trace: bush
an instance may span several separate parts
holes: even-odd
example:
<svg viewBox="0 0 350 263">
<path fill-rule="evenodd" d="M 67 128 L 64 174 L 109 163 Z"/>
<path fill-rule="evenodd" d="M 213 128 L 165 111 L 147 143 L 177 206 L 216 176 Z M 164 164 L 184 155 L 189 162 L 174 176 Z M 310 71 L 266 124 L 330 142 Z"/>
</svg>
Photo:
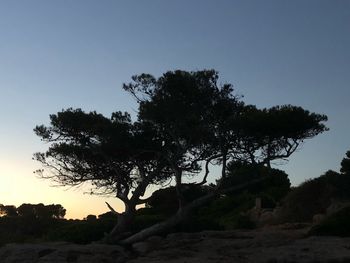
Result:
<svg viewBox="0 0 350 263">
<path fill-rule="evenodd" d="M 136 216 L 131 228 L 131 231 L 136 232 L 151 226 L 162 221 L 166 220 L 167 218 L 166 216 L 158 214 L 141 214 Z"/>
<path fill-rule="evenodd" d="M 265 178 L 264 180 L 258 183 L 253 184 L 247 187 L 246 191 L 257 196 L 263 197 L 263 201 L 270 208 L 275 207 L 278 202 L 290 191 L 290 182 L 287 175 L 284 171 L 276 169 L 270 168 L 260 165 L 255 165 L 239 162 L 232 162 L 228 164 L 228 169 L 227 176 L 223 183 L 223 187 L 227 188 L 244 183 L 248 182 L 255 179 L 261 178 Z M 234 196 L 237 194 L 235 193 L 230 194 Z"/>
<path fill-rule="evenodd" d="M 335 213 L 327 218 L 322 222 L 318 225 L 314 226 L 309 232 L 309 235 L 331 235 L 345 237 L 349 237 L 350 235 L 350 207 L 346 207 Z"/>
<path fill-rule="evenodd" d="M 348 189 L 350 189 L 350 176 L 336 173 L 337 172 L 330 171 L 317 178 L 309 180 L 292 190 L 285 198 L 281 210 L 280 218 L 281 222 L 311 222 L 313 215 L 326 212 L 327 207 L 332 203 L 332 199 L 350 199 L 350 193 Z"/>
<path fill-rule="evenodd" d="M 250 228 L 254 226 L 242 223 L 245 219 L 241 218 L 241 214 L 246 211 L 250 209 L 254 206 L 255 199 L 255 195 L 254 195 L 246 191 L 234 196 L 223 196 L 213 201 L 207 206 L 202 208 L 197 211 L 198 223 L 200 225 L 208 228 L 205 230 L 226 230 L 240 228 Z"/>
<path fill-rule="evenodd" d="M 155 213 L 160 214 L 171 215 L 175 213 L 178 209 L 178 202 L 176 190 L 175 186 L 171 186 L 171 187 L 160 189 L 154 192 L 148 201 L 146 205 L 147 207 L 152 208 Z M 208 193 L 209 190 L 207 186 L 200 186 L 188 184 L 184 184 L 182 187 L 184 197 L 186 202 L 190 202 Z"/>
<path fill-rule="evenodd" d="M 64 241 L 76 243 L 81 244 L 85 244 L 100 240 L 104 237 L 105 233 L 109 233 L 112 229 L 114 225 L 114 221 L 102 220 L 87 221 L 77 220 L 70 220 L 65 222 L 61 226 L 51 230 L 46 235 L 45 239 L 49 241 Z"/>
<path fill-rule="evenodd" d="M 229 215 L 222 218 L 221 221 L 221 225 L 223 225 L 225 230 L 240 229 L 254 229 L 256 226 L 256 224 L 251 220 L 249 216 L 241 214 L 232 214 L 234 215 Z"/>
</svg>

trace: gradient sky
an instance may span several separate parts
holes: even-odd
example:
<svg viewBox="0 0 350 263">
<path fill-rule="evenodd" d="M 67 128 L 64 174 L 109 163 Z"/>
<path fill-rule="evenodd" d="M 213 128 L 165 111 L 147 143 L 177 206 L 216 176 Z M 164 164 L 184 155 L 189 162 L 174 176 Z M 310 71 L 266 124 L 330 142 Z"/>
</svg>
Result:
<svg viewBox="0 0 350 263">
<path fill-rule="evenodd" d="M 277 167 L 286 171 L 294 185 L 320 175 L 329 169 L 339 170 L 339 164 L 346 151 L 350 149 L 350 86 L 350 1 L 261 0 L 218 0 L 214 1 L 182 0 L 171 1 L 157 0 L 142 1 L 36 0 L 1 0 L 0 5 L 0 164 L 0 203 L 19 205 L 23 203 L 61 203 L 67 210 L 67 218 L 82 218 L 89 214 L 98 214 L 108 211 L 103 202 L 107 200 L 119 210 L 121 205 L 115 199 L 85 195 L 84 188 L 66 189 L 52 187 L 50 182 L 36 178 L 32 172 L 41 167 L 31 159 L 33 153 L 48 148 L 32 132 L 36 124 L 48 124 L 49 115 L 68 107 L 79 107 L 87 111 L 95 110 L 109 117 L 112 111 L 121 110 L 135 114 L 137 107 L 132 98 L 121 89 L 122 82 L 129 82 L 131 75 L 147 72 L 158 76 L 168 70 L 181 69 L 186 70 L 217 69 L 222 81 L 234 84 L 237 93 L 243 95 L 246 103 L 264 107 L 280 104 L 291 104 L 301 106 L 311 111 L 328 115 L 330 131 L 306 142 L 299 151 L 294 154 L 288 163 Z"/>
</svg>

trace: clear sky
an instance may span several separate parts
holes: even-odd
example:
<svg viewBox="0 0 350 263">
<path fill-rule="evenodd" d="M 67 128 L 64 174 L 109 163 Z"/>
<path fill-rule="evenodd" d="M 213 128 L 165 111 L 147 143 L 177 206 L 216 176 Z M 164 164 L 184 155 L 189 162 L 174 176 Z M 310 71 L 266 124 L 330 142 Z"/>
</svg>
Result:
<svg viewBox="0 0 350 263">
<path fill-rule="evenodd" d="M 138 1 L 78 0 L 1 0 L 0 5 L 0 197 L 0 203 L 19 205 L 23 203 L 60 203 L 68 210 L 67 217 L 82 218 L 89 214 L 98 214 L 108 211 L 103 202 L 108 201 L 119 209 L 119 203 L 112 198 L 97 197 L 84 194 L 84 189 L 66 189 L 50 187 L 51 182 L 39 180 L 32 172 L 41 166 L 31 160 L 33 153 L 47 148 L 32 131 L 36 124 L 48 124 L 49 115 L 68 107 L 79 107 L 87 111 L 95 110 L 109 117 L 112 111 L 125 110 L 135 114 L 137 107 L 132 98 L 121 89 L 122 82 L 129 82 L 131 75 L 147 72 L 159 77 L 164 71 L 178 69 L 189 70 L 218 69 L 222 81 L 234 84 L 237 93 L 243 95 L 246 103 L 264 107 L 280 104 L 291 104 L 301 106 L 311 111 L 328 115 L 330 131 L 306 142 L 299 152 L 295 153 L 288 163 L 278 167 L 288 173 L 293 184 L 298 184 L 309 178 L 316 177 L 329 169 L 338 170 L 340 162 L 346 151 L 350 149 L 350 86 L 350 1 L 330 0 L 326 1 L 318 0 L 263 0 L 214 0 L 210 1 L 186 0 L 167 1 L 161 0 Z"/>
</svg>

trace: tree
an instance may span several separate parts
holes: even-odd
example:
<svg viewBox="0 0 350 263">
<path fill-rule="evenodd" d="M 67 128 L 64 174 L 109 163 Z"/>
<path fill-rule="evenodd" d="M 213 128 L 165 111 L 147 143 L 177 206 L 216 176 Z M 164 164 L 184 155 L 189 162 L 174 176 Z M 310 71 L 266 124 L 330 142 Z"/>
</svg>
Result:
<svg viewBox="0 0 350 263">
<path fill-rule="evenodd" d="M 4 216 L 11 217 L 18 216 L 17 209 L 14 205 L 4 205 L 0 204 L 0 216 Z"/>
<path fill-rule="evenodd" d="M 269 166 L 273 160 L 288 158 L 298 147 L 303 140 L 313 137 L 327 129 L 323 123 L 328 117 L 309 112 L 301 108 L 287 105 L 260 110 L 253 106 L 244 104 L 233 92 L 232 84 L 218 85 L 218 72 L 211 70 L 189 72 L 177 70 L 167 72 L 157 79 L 148 73 L 132 77 L 132 81 L 122 87 L 135 97 L 139 105 L 138 122 L 132 122 L 129 114 L 119 112 L 113 113 L 110 119 L 94 112 L 86 113 L 79 109 L 69 109 L 50 116 L 50 126 L 37 126 L 34 132 L 50 145 L 46 153 L 38 153 L 34 156 L 50 173 L 37 172 L 42 177 L 51 179 L 62 185 L 79 185 L 89 181 L 95 188 L 94 193 L 113 194 L 125 203 L 125 213 L 118 215 L 118 223 L 111 235 L 125 231 L 132 221 L 137 205 L 147 201 L 142 198 L 148 185 L 153 184 L 159 185 L 169 179 L 174 178 L 178 204 L 178 212 L 166 222 L 162 223 L 124 240 L 125 243 L 131 243 L 169 228 L 185 219 L 192 210 L 222 193 L 235 190 L 239 190 L 256 181 L 245 183 L 224 189 L 220 187 L 226 176 L 227 163 L 231 161 L 242 161 Z M 203 178 L 192 184 L 201 185 L 207 182 L 210 164 L 221 165 L 221 177 L 217 186 L 209 193 L 196 199 L 187 201 L 184 195 L 184 177 L 195 177 L 204 169 Z"/>
<path fill-rule="evenodd" d="M 140 104 L 139 113 L 139 118 L 150 122 L 158 128 L 165 139 L 165 145 L 168 149 L 168 160 L 177 175 L 177 181 L 181 184 L 182 172 L 192 173 L 196 171 L 190 169 L 200 167 L 199 163 L 205 161 L 207 166 L 209 162 L 217 160 L 222 164 L 222 177 L 226 177 L 226 169 L 228 160 L 247 161 L 253 164 L 260 164 L 270 166 L 273 160 L 288 158 L 299 146 L 303 141 L 327 130 L 323 122 L 327 120 L 326 115 L 315 114 L 301 108 L 289 105 L 277 106 L 267 109 L 258 109 L 254 106 L 250 105 L 245 106 L 238 96 L 233 95 L 232 84 L 218 85 L 218 73 L 213 70 L 207 70 L 194 72 L 178 71 L 168 72 L 158 79 L 147 73 L 132 77 L 134 82 L 124 85 L 124 89 L 131 93 Z"/>
<path fill-rule="evenodd" d="M 45 207 L 50 218 L 61 219 L 65 218 L 66 210 L 62 205 L 58 204 L 52 204 L 50 205 L 46 205 Z"/>
<path fill-rule="evenodd" d="M 188 72 L 180 71 L 168 72 L 158 79 L 148 74 L 144 74 L 132 77 L 134 82 L 124 85 L 124 89 L 130 92 L 140 104 L 139 113 L 139 118 L 153 123 L 166 139 L 165 144 L 167 148 L 166 157 L 175 176 L 179 203 L 179 209 L 175 216 L 166 221 L 125 240 L 126 243 L 135 242 L 172 226 L 185 219 L 187 215 L 196 207 L 217 196 L 221 193 L 239 189 L 250 184 L 249 182 L 226 189 L 219 189 L 226 176 L 227 162 L 232 161 L 240 161 L 270 166 L 272 161 L 287 158 L 298 149 L 303 140 L 311 138 L 327 130 L 323 122 L 327 120 L 326 115 L 315 114 L 301 108 L 289 105 L 273 107 L 269 109 L 258 109 L 254 106 L 249 105 L 245 106 L 233 92 L 233 87 L 229 84 L 218 86 L 218 73 L 210 69 L 209 71 Z M 205 167 L 204 179 L 199 184 L 205 182 L 209 172 L 209 163 L 220 164 L 222 168 L 221 177 L 216 188 L 209 194 L 184 205 L 184 197 L 182 193 L 182 178 L 185 174 L 197 172 L 192 168 Z M 250 182 L 253 183 L 265 179 L 260 178 Z"/>
<path fill-rule="evenodd" d="M 118 223 L 113 233 L 126 231 L 134 217 L 136 206 L 145 202 L 141 199 L 148 185 L 159 183 L 169 178 L 170 174 L 162 159 L 162 143 L 152 126 L 141 122 L 131 122 L 130 114 L 115 111 L 109 119 L 95 112 L 86 113 L 79 109 L 67 109 L 56 114 L 50 115 L 50 126 L 41 125 L 36 127 L 34 131 L 41 139 L 49 144 L 49 148 L 46 152 L 34 154 L 34 159 L 42 163 L 44 168 L 36 172 L 40 177 L 50 179 L 63 186 L 76 186 L 89 182 L 92 186 L 92 193 L 114 195 L 125 204 L 125 212 L 120 214 L 108 205 L 112 211 L 118 214 Z"/>
<path fill-rule="evenodd" d="M 25 203 L 20 206 L 17 209 L 18 216 L 23 217 L 39 219 L 60 219 L 64 218 L 66 212 L 66 208 L 65 210 L 62 205 L 58 204 L 45 205 L 41 203 L 37 204 L 29 204 Z"/>
<path fill-rule="evenodd" d="M 348 151 L 346 152 L 346 156 L 341 162 L 341 167 L 340 172 L 343 174 L 350 174 L 350 151 Z"/>
<path fill-rule="evenodd" d="M 86 221 L 91 222 L 95 222 L 97 220 L 97 216 L 95 215 L 89 214 L 85 219 Z"/>
<path fill-rule="evenodd" d="M 244 104 L 233 93 L 232 84 L 218 85 L 218 73 L 213 70 L 208 70 L 189 72 L 177 70 L 167 72 L 158 79 L 148 74 L 143 74 L 131 77 L 134 81 L 122 87 L 134 96 L 139 103 L 139 119 L 152 123 L 162 135 L 165 157 L 175 176 L 176 186 L 179 202 L 179 211 L 185 203 L 182 191 L 182 177 L 186 174 L 198 174 L 201 170 L 201 163 L 205 162 L 206 171 L 202 183 L 204 184 L 209 173 L 208 166 L 211 161 L 222 157 L 222 174 L 225 174 L 227 152 L 232 138 L 227 124 L 240 112 Z"/>
<path fill-rule="evenodd" d="M 15 216 L 40 219 L 60 219 L 64 218 L 66 211 L 66 210 L 62 205 L 58 204 L 45 205 L 41 203 L 39 204 L 33 204 L 25 203 L 18 207 L 11 205 L 5 205 L 0 204 L 0 215 L 2 216 L 6 216 L 11 217 Z"/>
</svg>

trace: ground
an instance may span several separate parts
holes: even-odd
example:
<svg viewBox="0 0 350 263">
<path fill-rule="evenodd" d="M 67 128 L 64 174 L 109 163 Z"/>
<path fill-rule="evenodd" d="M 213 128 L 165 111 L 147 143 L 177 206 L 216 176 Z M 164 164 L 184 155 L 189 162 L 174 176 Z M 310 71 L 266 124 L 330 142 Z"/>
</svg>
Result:
<svg viewBox="0 0 350 263">
<path fill-rule="evenodd" d="M 165 237 L 151 237 L 147 241 L 134 244 L 131 248 L 126 249 L 119 246 L 94 244 L 88 245 L 77 245 L 65 243 L 35 244 L 10 244 L 0 249 L 0 262 L 7 263 L 21 262 L 22 263 L 65 262 L 89 263 L 112 262 L 145 263 L 143 262 L 156 263 L 164 262 L 171 263 L 199 262 L 203 263 L 210 262 L 233 262 L 237 263 L 252 262 L 264 262 L 268 263 L 287 262 L 350 262 L 350 238 L 328 237 L 306 237 L 307 226 L 301 225 L 282 225 L 284 226 L 267 227 L 256 230 L 216 231 L 207 231 L 196 233 L 178 233 L 170 234 Z"/>
</svg>

